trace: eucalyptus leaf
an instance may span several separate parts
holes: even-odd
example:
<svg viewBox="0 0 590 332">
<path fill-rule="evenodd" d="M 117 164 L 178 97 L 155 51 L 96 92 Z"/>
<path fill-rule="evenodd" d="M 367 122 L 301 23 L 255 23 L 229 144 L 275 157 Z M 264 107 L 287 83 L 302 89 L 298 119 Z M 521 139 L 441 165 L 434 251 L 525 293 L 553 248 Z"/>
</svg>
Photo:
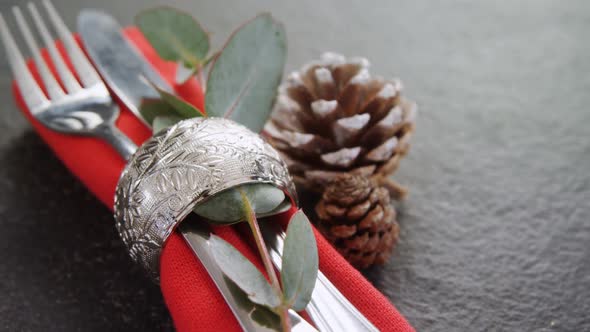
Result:
<svg viewBox="0 0 590 332">
<path fill-rule="evenodd" d="M 243 201 L 240 192 L 241 189 L 248 198 L 254 212 L 260 216 L 266 216 L 271 212 L 280 207 L 285 200 L 286 196 L 282 190 L 270 184 L 259 183 L 248 184 L 226 190 L 214 196 L 208 200 L 196 206 L 193 211 L 197 214 L 215 223 L 229 224 L 238 222 L 244 220 L 245 211 L 243 209 Z"/>
<path fill-rule="evenodd" d="M 282 330 L 280 317 L 275 313 L 269 309 L 259 305 L 258 305 L 253 308 L 251 314 L 250 312 L 250 317 L 256 322 L 263 326 L 271 329 L 276 331 L 280 331 Z"/>
<path fill-rule="evenodd" d="M 198 109 L 189 103 L 185 101 L 179 97 L 160 88 L 154 85 L 153 85 L 160 95 L 163 101 L 169 105 L 175 110 L 176 114 L 184 119 L 194 118 L 195 117 L 203 117 L 203 113 Z"/>
<path fill-rule="evenodd" d="M 283 213 L 287 211 L 292 207 L 291 201 L 288 197 L 284 197 L 286 198 L 275 208 L 271 211 L 264 213 L 258 213 L 256 216 L 261 218 L 275 215 Z"/>
<path fill-rule="evenodd" d="M 160 99 L 143 99 L 139 107 L 139 111 L 143 119 L 151 125 L 156 117 L 160 116 L 177 115 L 176 111 L 166 102 Z"/>
<path fill-rule="evenodd" d="M 300 209 L 292 218 L 287 229 L 287 233 L 284 246 L 283 257 L 281 272 L 281 277 L 285 299 L 288 303 L 292 304 L 292 308 L 297 311 L 304 310 L 311 299 L 311 295 L 314 288 L 318 272 L 318 259 L 317 246 L 310 222 L 304 213 Z"/>
<path fill-rule="evenodd" d="M 252 302 L 272 308 L 276 308 L 281 304 L 281 300 L 263 275 L 252 263 L 230 244 L 216 235 L 211 235 L 209 242 L 210 248 L 214 259 L 225 275 L 240 287 L 247 295 Z"/>
<path fill-rule="evenodd" d="M 211 116 L 224 117 L 229 118 L 244 125 L 255 132 L 259 132 L 263 127 L 271 110 L 274 99 L 282 76 L 286 55 L 286 38 L 284 28 L 268 14 L 261 14 L 235 32 L 215 61 L 209 75 L 206 92 L 206 112 Z"/>
<path fill-rule="evenodd" d="M 179 122 L 183 120 L 183 119 L 177 116 L 173 115 L 164 115 L 160 116 L 157 116 L 154 120 L 152 124 L 152 128 L 154 134 L 162 130 L 172 126 Z"/>
<path fill-rule="evenodd" d="M 238 306 L 250 313 L 250 317 L 256 322 L 262 326 L 272 329 L 276 331 L 280 331 L 281 327 L 280 317 L 276 313 L 264 306 L 255 303 L 248 299 L 248 295 L 243 291 L 230 279 L 225 276 L 224 277 L 227 287 L 234 297 Z"/>
<path fill-rule="evenodd" d="M 209 36 L 200 25 L 190 14 L 168 7 L 156 7 L 139 13 L 135 19 L 136 24 L 161 58 L 170 61 L 181 61 L 190 67 L 194 68 L 199 67 L 209 51 Z"/>
</svg>

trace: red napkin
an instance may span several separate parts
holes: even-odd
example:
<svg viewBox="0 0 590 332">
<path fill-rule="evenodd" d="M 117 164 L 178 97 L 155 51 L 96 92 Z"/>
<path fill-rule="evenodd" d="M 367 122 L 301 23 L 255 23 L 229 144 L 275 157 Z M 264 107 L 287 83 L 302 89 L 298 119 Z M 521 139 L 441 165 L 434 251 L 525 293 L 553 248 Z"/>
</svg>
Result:
<svg viewBox="0 0 590 332">
<path fill-rule="evenodd" d="M 176 327 L 180 331 L 239 331 L 240 327 L 204 268 L 194 256 L 179 234 L 174 232 L 165 246 L 161 258 L 161 289 Z M 14 93 L 18 105 L 40 135 L 71 172 L 77 176 L 105 205 L 112 209 L 116 184 L 125 162 L 112 148 L 99 139 L 61 134 L 47 129 L 32 117 L 27 109 L 15 84 Z M 387 299 L 378 291 L 357 271 L 353 268 L 316 232 L 320 261 L 320 269 L 363 314 L 381 331 L 415 331 Z M 173 85 L 176 65 L 160 59 L 139 31 L 134 28 L 125 29 L 126 36 L 143 52 L 152 65 Z M 116 124 L 125 133 L 138 145 L 151 136 L 151 131 L 117 100 L 121 108 L 121 114 Z M 215 227 L 213 231 L 233 244 L 260 267 L 262 266 L 253 249 L 239 234 L 233 227 Z M 181 86 L 174 87 L 178 93 L 202 110 L 204 97 L 200 88 L 196 81 L 191 81 Z M 294 211 L 276 217 L 276 222 L 285 222 Z M 36 78 L 40 83 L 36 70 L 32 69 Z M 63 55 L 63 48 L 58 44 Z"/>
</svg>

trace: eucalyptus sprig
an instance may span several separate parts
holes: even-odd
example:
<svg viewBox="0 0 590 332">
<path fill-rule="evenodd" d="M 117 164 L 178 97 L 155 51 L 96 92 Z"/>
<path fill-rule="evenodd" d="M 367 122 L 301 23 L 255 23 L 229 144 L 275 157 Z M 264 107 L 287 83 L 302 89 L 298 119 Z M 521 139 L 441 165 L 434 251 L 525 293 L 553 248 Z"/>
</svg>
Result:
<svg viewBox="0 0 590 332">
<path fill-rule="evenodd" d="M 289 308 L 298 311 L 304 310 L 310 300 L 317 276 L 318 266 L 318 259 L 315 239 L 309 221 L 303 212 L 299 211 L 293 215 L 288 227 L 283 256 L 282 270 L 280 275 L 281 283 L 272 266 L 272 262 L 264 244 L 256 218 L 247 196 L 243 195 L 243 207 L 250 227 L 254 235 L 257 247 L 260 251 L 270 283 L 264 277 L 257 268 L 236 249 L 222 239 L 213 235 L 211 239 L 211 247 L 214 258 L 226 275 L 244 291 L 252 302 L 262 306 L 279 316 L 282 331 L 290 331 Z M 255 316 L 251 317 L 256 320 Z"/>
<path fill-rule="evenodd" d="M 144 101 L 140 110 L 145 120 L 151 123 L 155 133 L 184 119 L 202 116 L 225 117 L 241 123 L 253 131 L 260 132 L 271 110 L 282 75 L 286 56 L 286 38 L 284 28 L 268 14 L 260 14 L 234 32 L 221 51 L 209 56 L 209 37 L 198 22 L 190 15 L 168 7 L 158 7 L 140 13 L 136 18 L 137 25 L 156 51 L 163 59 L 181 64 L 181 70 L 197 77 L 206 88 L 204 113 L 178 97 L 159 89 L 160 99 Z M 196 207 L 194 212 L 209 222 L 216 224 L 229 224 L 246 221 L 250 227 L 268 279 L 254 265 L 229 243 L 213 234 L 210 239 L 213 256 L 228 279 L 245 295 L 243 303 L 253 319 L 265 326 L 279 330 L 290 331 L 289 310 L 302 311 L 309 303 L 318 273 L 317 247 L 311 226 L 306 216 L 300 211 L 294 214 L 288 226 L 283 253 L 283 261 L 280 276 L 275 271 L 256 218 L 281 213 L 291 208 L 291 202 L 282 190 L 268 184 L 255 183 L 241 186 L 224 191 Z M 212 66 L 205 84 L 205 70 L 208 65 Z"/>
</svg>

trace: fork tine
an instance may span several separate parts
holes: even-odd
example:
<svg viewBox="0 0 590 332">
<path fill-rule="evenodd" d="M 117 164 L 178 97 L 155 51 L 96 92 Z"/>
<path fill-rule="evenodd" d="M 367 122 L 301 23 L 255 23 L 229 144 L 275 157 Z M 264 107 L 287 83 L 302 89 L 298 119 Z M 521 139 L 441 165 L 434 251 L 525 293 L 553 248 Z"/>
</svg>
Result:
<svg viewBox="0 0 590 332">
<path fill-rule="evenodd" d="M 81 86 L 68 68 L 64 62 L 62 57 L 58 51 L 54 41 L 51 37 L 47 28 L 36 7 L 33 3 L 29 2 L 28 7 L 34 22 L 39 32 L 55 66 L 59 76 L 66 89 L 70 93 L 81 90 Z"/>
<path fill-rule="evenodd" d="M 78 45 L 73 36 L 57 12 L 55 8 L 49 0 L 43 0 L 43 4 L 48 12 L 50 20 L 54 26 L 56 31 L 63 43 L 67 51 L 69 57 L 78 75 L 84 86 L 89 87 L 97 83 L 102 82 L 98 74 Z"/>
<path fill-rule="evenodd" d="M 57 100 L 64 97 L 65 94 L 49 69 L 42 56 L 39 48 L 19 8 L 15 6 L 13 8 L 13 12 L 16 18 L 17 23 L 34 59 L 37 68 L 45 85 L 46 89 L 51 100 Z"/>
<path fill-rule="evenodd" d="M 33 77 L 28 68 L 23 57 L 10 32 L 2 15 L 0 13 L 0 33 L 13 74 L 26 105 L 33 114 L 39 113 L 49 102 Z"/>
</svg>

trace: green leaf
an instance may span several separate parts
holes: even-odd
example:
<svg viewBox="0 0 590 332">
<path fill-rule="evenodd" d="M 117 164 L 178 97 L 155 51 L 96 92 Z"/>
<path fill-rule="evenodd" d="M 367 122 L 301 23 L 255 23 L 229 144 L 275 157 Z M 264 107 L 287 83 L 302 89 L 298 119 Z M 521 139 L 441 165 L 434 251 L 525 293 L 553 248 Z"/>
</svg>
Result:
<svg viewBox="0 0 590 332">
<path fill-rule="evenodd" d="M 266 216 L 275 211 L 279 211 L 284 210 L 283 204 L 286 199 L 284 192 L 280 189 L 270 184 L 257 183 L 244 185 L 224 191 L 214 196 L 208 200 L 196 206 L 193 211 L 197 214 L 215 223 L 228 224 L 235 223 L 244 220 L 243 201 L 239 190 L 243 190 L 251 204 L 252 208 L 258 216 Z"/>
<path fill-rule="evenodd" d="M 177 116 L 173 115 L 164 115 L 160 116 L 156 116 L 152 124 L 152 129 L 154 134 L 162 130 L 172 126 L 179 122 L 183 120 L 183 119 Z"/>
<path fill-rule="evenodd" d="M 191 15 L 169 7 L 156 7 L 139 13 L 135 19 L 136 24 L 161 58 L 170 61 L 183 61 L 187 66 L 194 67 L 199 67 L 209 51 L 209 36 L 195 19 Z"/>
<path fill-rule="evenodd" d="M 203 113 L 195 107 L 189 103 L 185 101 L 179 97 L 164 90 L 154 85 L 153 85 L 160 95 L 163 101 L 170 105 L 174 109 L 178 116 L 182 117 L 183 119 L 187 119 L 197 117 L 202 117 Z"/>
<path fill-rule="evenodd" d="M 240 287 L 247 295 L 252 302 L 272 308 L 276 308 L 281 304 L 281 300 L 274 291 L 269 283 L 258 269 L 252 263 L 230 244 L 216 235 L 210 235 L 209 243 L 213 257 L 225 275 Z"/>
<path fill-rule="evenodd" d="M 271 216 L 282 213 L 288 211 L 291 207 L 292 206 L 291 201 L 288 197 L 285 197 L 284 201 L 282 202 L 275 208 L 271 211 L 264 213 L 259 213 L 258 212 L 257 217 L 266 217 Z"/>
<path fill-rule="evenodd" d="M 147 123 L 152 124 L 155 118 L 159 116 L 177 115 L 176 111 L 166 102 L 160 99 L 143 99 L 140 106 L 139 111 L 142 117 Z"/>
<path fill-rule="evenodd" d="M 239 307 L 250 313 L 249 316 L 256 322 L 262 326 L 272 329 L 276 331 L 281 331 L 281 326 L 280 317 L 276 313 L 264 306 L 255 303 L 249 300 L 247 294 L 243 291 L 230 279 L 224 276 L 226 283 L 236 302 Z"/>
<path fill-rule="evenodd" d="M 152 84 L 152 87 L 158 91 L 162 99 L 143 99 L 140 106 L 140 113 L 145 121 L 153 125 L 154 120 L 158 117 L 168 117 L 172 119 L 178 118 L 179 120 L 197 117 L 201 117 L 204 115 L 198 109 L 175 95 L 163 90 Z M 158 130 L 154 130 L 156 133 Z"/>
<path fill-rule="evenodd" d="M 292 304 L 292 308 L 297 311 L 304 310 L 308 303 L 311 299 L 311 295 L 314 288 L 318 272 L 318 257 L 316 241 L 309 221 L 304 213 L 300 209 L 292 218 L 289 224 L 285 241 L 281 273 L 281 277 L 285 299 L 288 303 Z"/>
<path fill-rule="evenodd" d="M 286 56 L 286 38 L 283 26 L 277 22 L 268 14 L 261 14 L 235 32 L 215 61 L 210 72 L 206 92 L 206 111 L 208 115 L 212 116 L 229 118 L 244 125 L 257 133 L 262 129 L 271 110 L 272 106 L 282 74 Z"/>
<path fill-rule="evenodd" d="M 256 305 L 250 313 L 250 317 L 256 322 L 263 326 L 276 331 L 280 331 L 282 330 L 280 317 L 275 313 L 269 309 L 260 305 Z"/>
</svg>

